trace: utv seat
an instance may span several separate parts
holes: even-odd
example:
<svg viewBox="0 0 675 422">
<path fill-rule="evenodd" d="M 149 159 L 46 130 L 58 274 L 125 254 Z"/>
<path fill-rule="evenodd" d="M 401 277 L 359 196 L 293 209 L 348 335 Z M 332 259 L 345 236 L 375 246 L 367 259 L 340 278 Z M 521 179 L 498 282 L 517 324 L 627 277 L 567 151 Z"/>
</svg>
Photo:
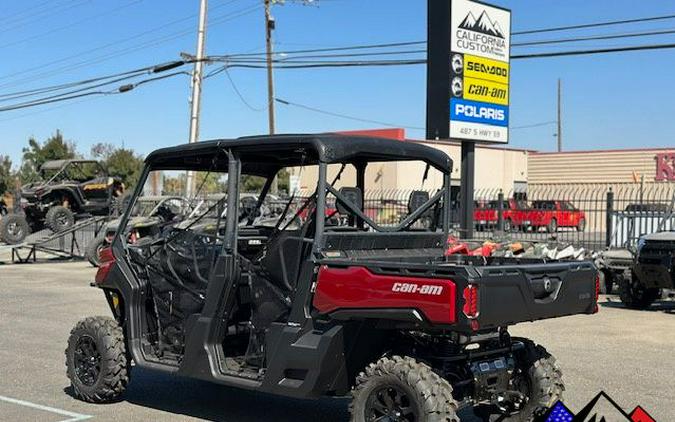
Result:
<svg viewBox="0 0 675 422">
<path fill-rule="evenodd" d="M 363 192 L 357 187 L 343 187 L 339 189 L 339 193 L 347 200 L 351 202 L 358 210 L 363 210 Z M 338 211 L 341 216 L 347 217 L 347 222 L 348 226 L 355 226 L 356 217 L 352 211 L 341 201 L 337 199 L 336 203 L 336 207 Z"/>
<path fill-rule="evenodd" d="M 303 232 L 301 228 L 294 230 L 286 230 L 278 233 L 268 244 L 262 257 L 259 262 L 271 283 L 280 289 L 286 294 L 290 294 L 295 288 L 306 245 L 303 239 Z"/>
</svg>

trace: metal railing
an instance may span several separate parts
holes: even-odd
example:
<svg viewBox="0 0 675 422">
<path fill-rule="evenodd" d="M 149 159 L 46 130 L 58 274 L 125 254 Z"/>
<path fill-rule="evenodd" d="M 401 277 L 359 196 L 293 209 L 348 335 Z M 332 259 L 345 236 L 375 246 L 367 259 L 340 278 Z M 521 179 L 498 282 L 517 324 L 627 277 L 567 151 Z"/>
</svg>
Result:
<svg viewBox="0 0 675 422">
<path fill-rule="evenodd" d="M 476 189 L 474 196 L 474 239 L 507 238 L 529 241 L 545 241 L 553 239 L 591 250 L 601 250 L 607 247 L 633 247 L 640 236 L 656 231 L 660 223 L 667 217 L 675 191 L 675 183 L 658 183 L 646 184 L 636 183 L 590 184 L 529 184 L 526 192 L 504 192 L 498 189 Z M 365 190 L 363 197 L 363 208 L 366 215 L 380 225 L 396 225 L 409 214 L 409 201 L 413 190 L 392 189 L 388 190 Z M 462 237 L 459 227 L 459 198 L 451 202 L 451 222 L 456 233 Z M 675 217 L 671 216 L 664 226 L 666 230 L 675 227 Z M 304 192 L 297 195 L 297 202 L 309 194 Z M 427 190 L 431 197 L 437 190 Z M 334 207 L 329 198 L 328 209 Z"/>
</svg>

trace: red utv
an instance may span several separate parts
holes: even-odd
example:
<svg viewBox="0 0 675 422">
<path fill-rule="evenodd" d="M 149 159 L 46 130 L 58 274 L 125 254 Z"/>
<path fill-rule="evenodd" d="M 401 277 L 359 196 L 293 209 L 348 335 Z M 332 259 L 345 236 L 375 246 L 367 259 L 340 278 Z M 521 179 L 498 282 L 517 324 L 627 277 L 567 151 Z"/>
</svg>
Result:
<svg viewBox="0 0 675 422">
<path fill-rule="evenodd" d="M 510 336 L 508 326 L 521 322 L 597 312 L 597 272 L 591 262 L 548 263 L 495 257 L 444 256 L 450 228 L 450 179 L 453 162 L 441 151 L 419 144 L 378 138 L 334 135 L 280 135 L 203 142 L 158 150 L 150 154 L 130 206 L 142 195 L 144 182 L 152 171 L 200 171 L 227 176 L 227 195 L 210 207 L 219 211 L 166 222 L 158 233 L 129 244 L 126 234 L 130 211 L 123 217 L 110 249 L 104 250 L 94 285 L 104 293 L 113 317 L 83 318 L 72 330 L 66 351 L 67 374 L 77 397 L 90 402 L 107 402 L 122 397 L 130 375 L 130 365 L 256 391 L 308 399 L 324 396 L 351 396 L 351 421 L 457 421 L 459 408 L 471 408 L 487 420 L 492 416 L 511 421 L 528 421 L 559 400 L 564 389 L 560 367 L 546 350 L 529 339 Z M 409 213 L 397 223 L 382 223 L 366 215 L 363 198 L 368 167 L 391 161 L 419 161 L 425 177 L 429 170 L 440 173 L 445 186 L 433 195 L 420 191 L 410 198 Z M 276 222 L 255 220 L 255 212 L 242 215 L 238 205 L 242 176 L 257 176 L 266 179 L 256 205 L 260 208 L 277 174 L 285 168 L 315 166 L 318 176 L 313 194 L 295 206 L 293 194 Z M 354 186 L 334 188 L 345 167 L 352 167 L 356 175 Z M 331 202 L 343 216 L 336 225 L 325 213 Z M 339 167 L 337 178 L 328 178 L 328 166 Z M 429 219 L 425 225 L 416 224 L 421 217 Z"/>
</svg>

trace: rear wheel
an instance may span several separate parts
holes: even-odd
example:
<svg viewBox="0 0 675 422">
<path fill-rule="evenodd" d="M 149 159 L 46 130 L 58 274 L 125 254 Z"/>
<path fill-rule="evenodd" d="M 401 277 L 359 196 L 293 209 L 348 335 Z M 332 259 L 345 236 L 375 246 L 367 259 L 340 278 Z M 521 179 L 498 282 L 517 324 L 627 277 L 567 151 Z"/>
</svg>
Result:
<svg viewBox="0 0 675 422">
<path fill-rule="evenodd" d="M 23 242 L 31 231 L 27 221 L 23 215 L 17 214 L 7 214 L 0 219 L 0 239 L 9 244 L 17 244 Z"/>
<path fill-rule="evenodd" d="M 624 275 L 619 275 L 620 300 L 628 307 L 634 309 L 647 309 L 654 301 L 658 299 L 661 293 L 660 288 L 647 288 L 639 282 L 635 273 L 633 273 L 632 277 L 628 278 Z"/>
<path fill-rule="evenodd" d="M 352 422 L 388 421 L 407 422 L 459 422 L 456 412 L 458 406 L 452 395 L 452 388 L 449 383 L 438 375 L 428 366 L 409 357 L 394 356 L 382 358 L 375 363 L 371 364 L 358 376 L 352 393 L 353 399 L 350 408 Z"/>
<path fill-rule="evenodd" d="M 525 349 L 517 353 L 516 371 L 514 373 L 514 388 L 525 396 L 525 402 L 521 408 L 511 412 L 508 416 L 495 416 L 493 420 L 500 420 L 512 422 L 530 422 L 544 414 L 546 410 L 562 398 L 564 387 L 562 373 L 553 356 L 549 354 L 543 346 L 538 345 L 527 339 L 517 339 L 525 343 Z"/>
<path fill-rule="evenodd" d="M 67 375 L 70 380 L 74 395 L 83 401 L 95 403 L 106 403 L 118 400 L 125 390 L 129 380 L 129 364 L 126 353 L 122 328 L 110 317 L 89 317 L 78 322 L 71 332 L 66 351 L 66 361 Z"/>
<path fill-rule="evenodd" d="M 551 219 L 547 226 L 547 230 L 549 233 L 553 233 L 557 232 L 558 226 L 557 221 L 554 217 L 553 219 Z"/>
<path fill-rule="evenodd" d="M 72 212 L 67 208 L 63 206 L 52 206 L 48 211 L 45 217 L 45 225 L 50 229 L 55 232 L 60 232 L 65 230 L 74 225 L 75 220 Z"/>
</svg>

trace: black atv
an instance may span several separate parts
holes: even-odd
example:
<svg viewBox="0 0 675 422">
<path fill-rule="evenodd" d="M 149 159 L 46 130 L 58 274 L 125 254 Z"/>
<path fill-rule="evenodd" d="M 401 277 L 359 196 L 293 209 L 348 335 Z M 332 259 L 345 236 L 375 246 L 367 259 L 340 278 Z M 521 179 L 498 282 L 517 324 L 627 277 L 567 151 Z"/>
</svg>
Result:
<svg viewBox="0 0 675 422">
<path fill-rule="evenodd" d="M 0 239 L 10 244 L 19 244 L 32 232 L 47 228 L 55 232 L 63 231 L 73 225 L 79 216 L 108 215 L 117 198 L 123 194 L 124 187 L 120 180 L 108 176 L 107 172 L 96 160 L 52 160 L 44 163 L 39 170 L 40 180 L 23 186 L 20 193 L 20 203 L 23 213 L 8 214 L 0 220 Z"/>
<path fill-rule="evenodd" d="M 450 183 L 452 162 L 443 152 L 421 144 L 384 139 L 334 135 L 281 135 L 203 142 L 158 150 L 150 154 L 130 206 L 139 201 L 146 180 L 160 180 L 151 172 L 200 172 L 227 176 L 227 194 L 201 214 L 177 219 L 166 215 L 157 233 L 133 240 L 128 236 L 133 227 L 128 209 L 110 247 L 103 250 L 94 285 L 103 291 L 114 317 L 89 317 L 78 322 L 71 332 L 66 351 L 66 369 L 75 395 L 86 402 L 104 403 L 122 398 L 133 365 L 247 389 L 293 397 L 351 396 L 351 421 L 457 421 L 460 408 L 470 408 L 486 420 L 529 421 L 560 399 L 564 388 L 561 371 L 554 358 L 542 347 L 525 338 L 512 337 L 506 327 L 520 322 L 597 312 L 598 274 L 592 262 L 549 262 L 531 259 L 445 255 L 451 220 Z M 423 182 L 431 170 L 439 183 L 434 194 L 420 191 L 411 197 L 407 216 L 396 222 L 378 220 L 378 213 L 366 213 L 362 194 L 372 181 L 367 168 L 391 161 L 405 162 L 408 169 L 417 168 Z M 314 194 L 303 198 L 291 194 L 279 217 L 261 220 L 256 213 L 238 206 L 243 177 L 260 177 L 265 180 L 255 206 L 260 209 L 279 171 L 298 167 L 317 176 Z"/>
</svg>

